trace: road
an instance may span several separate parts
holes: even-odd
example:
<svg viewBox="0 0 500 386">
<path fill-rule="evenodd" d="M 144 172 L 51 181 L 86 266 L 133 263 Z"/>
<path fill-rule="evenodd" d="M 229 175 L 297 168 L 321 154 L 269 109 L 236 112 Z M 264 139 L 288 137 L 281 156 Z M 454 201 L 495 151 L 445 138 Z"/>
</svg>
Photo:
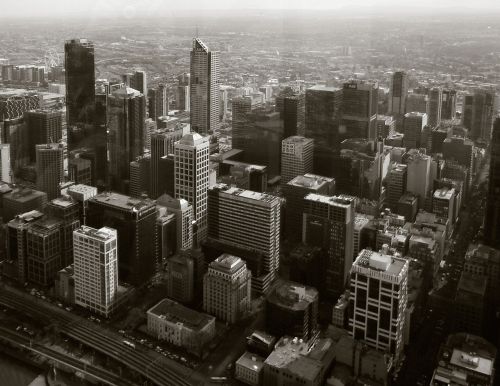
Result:
<svg viewBox="0 0 500 386">
<path fill-rule="evenodd" d="M 107 371 L 100 368 L 83 362 L 77 359 L 34 342 L 24 335 L 18 334 L 0 326 L 0 340 L 6 341 L 25 350 L 38 354 L 55 362 L 60 363 L 75 370 L 88 375 L 92 378 L 104 384 L 115 386 L 132 386 L 134 385 L 130 382 L 121 378 L 115 374 Z"/>
<path fill-rule="evenodd" d="M 0 294 L 0 304 L 46 321 L 48 324 L 57 323 L 60 332 L 113 359 L 130 369 L 140 374 L 154 384 L 164 386 L 183 386 L 203 384 L 206 379 L 203 375 L 185 367 L 148 348 L 134 349 L 124 345 L 122 336 L 90 322 L 83 318 L 60 309 L 20 291 L 4 286 Z"/>
</svg>

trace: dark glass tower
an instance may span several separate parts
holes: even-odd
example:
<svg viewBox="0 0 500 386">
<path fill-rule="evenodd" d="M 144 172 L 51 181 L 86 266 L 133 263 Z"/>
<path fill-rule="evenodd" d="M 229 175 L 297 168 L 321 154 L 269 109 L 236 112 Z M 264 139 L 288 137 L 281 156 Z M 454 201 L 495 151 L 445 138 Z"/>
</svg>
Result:
<svg viewBox="0 0 500 386">
<path fill-rule="evenodd" d="M 94 52 L 94 46 L 92 42 L 86 39 L 73 39 L 65 42 L 65 67 L 66 89 L 67 119 L 68 126 L 73 126 L 79 124 L 92 124 L 95 99 L 95 75 Z M 70 150 L 80 146 L 74 143 L 68 143 Z"/>
<path fill-rule="evenodd" d="M 490 149 L 491 153 L 490 160 L 490 164 L 489 183 L 487 199 L 484 231 L 485 239 L 485 244 L 494 248 L 500 249 L 500 117 L 497 117 L 494 124 L 491 141 Z"/>
</svg>

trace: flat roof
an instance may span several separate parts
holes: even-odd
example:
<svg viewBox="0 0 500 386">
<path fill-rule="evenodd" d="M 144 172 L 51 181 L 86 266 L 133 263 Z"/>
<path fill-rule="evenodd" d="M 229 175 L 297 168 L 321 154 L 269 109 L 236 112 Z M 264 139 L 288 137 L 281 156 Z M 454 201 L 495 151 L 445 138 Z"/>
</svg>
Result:
<svg viewBox="0 0 500 386">
<path fill-rule="evenodd" d="M 346 208 L 351 206 L 352 200 L 346 196 L 331 196 L 321 195 L 314 193 L 310 193 L 303 199 L 307 200 L 319 202 L 334 206 Z"/>
<path fill-rule="evenodd" d="M 132 211 L 135 210 L 139 210 L 147 207 L 154 206 L 154 202 L 149 199 L 139 199 L 113 192 L 106 192 L 94 196 L 88 201 L 93 201 L 101 203 L 118 208 L 124 209 Z"/>
<path fill-rule="evenodd" d="M 98 229 L 84 225 L 74 231 L 74 233 L 79 234 L 99 240 L 104 242 L 117 237 L 117 232 L 114 228 L 104 227 Z"/>
<path fill-rule="evenodd" d="M 212 322 L 215 318 L 209 315 L 195 311 L 169 299 L 164 299 L 148 310 L 148 314 L 151 314 L 169 321 L 173 323 L 180 323 L 193 330 L 202 330 L 208 323 Z"/>
<path fill-rule="evenodd" d="M 236 256 L 228 254 L 229 253 L 224 253 L 208 265 L 212 269 L 228 272 L 234 272 L 241 268 L 245 263 L 242 259 Z"/>
<path fill-rule="evenodd" d="M 226 184 L 217 184 L 210 190 L 216 190 L 228 195 L 232 195 L 244 198 L 255 201 L 266 202 L 268 203 L 279 202 L 279 197 L 264 193 L 241 189 L 233 186 L 231 187 Z"/>
<path fill-rule="evenodd" d="M 353 264 L 353 268 L 358 267 L 366 269 L 370 271 L 377 271 L 395 277 L 399 276 L 408 267 L 409 263 L 406 259 L 384 254 L 377 252 L 364 249 L 361 251 Z"/>
<path fill-rule="evenodd" d="M 314 85 L 306 90 L 306 92 L 309 90 L 316 91 L 335 92 L 343 89 L 340 89 L 342 88 L 332 86 L 320 85 Z"/>
<path fill-rule="evenodd" d="M 299 310 L 306 309 L 312 303 L 318 300 L 318 293 L 315 288 L 306 286 L 299 283 L 288 281 L 280 280 L 268 296 L 267 300 L 270 302 L 275 303 L 293 310 Z"/>
<path fill-rule="evenodd" d="M 452 353 L 450 363 L 456 366 L 464 368 L 470 371 L 479 373 L 484 375 L 491 376 L 493 372 L 493 363 L 491 359 L 484 358 L 478 355 L 472 355 L 459 349 L 455 348 Z"/>
<path fill-rule="evenodd" d="M 255 354 L 245 351 L 236 362 L 236 365 L 241 366 L 242 366 L 253 371 L 260 372 L 264 365 L 264 358 L 261 357 Z"/>
</svg>

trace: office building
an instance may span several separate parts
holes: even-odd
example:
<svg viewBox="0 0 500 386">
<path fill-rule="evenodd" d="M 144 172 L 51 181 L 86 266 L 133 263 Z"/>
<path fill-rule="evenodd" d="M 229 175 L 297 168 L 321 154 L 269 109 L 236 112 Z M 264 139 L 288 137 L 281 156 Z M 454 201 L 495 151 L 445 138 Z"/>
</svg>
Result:
<svg viewBox="0 0 500 386">
<path fill-rule="evenodd" d="M 69 180 L 74 182 L 76 184 L 91 185 L 93 180 L 92 171 L 92 161 L 84 158 L 73 158 L 68 160 L 68 174 Z"/>
<path fill-rule="evenodd" d="M 382 115 L 379 114 L 377 118 L 377 130 L 376 137 L 379 138 L 386 138 L 392 136 L 396 131 L 396 121 L 392 116 Z"/>
<path fill-rule="evenodd" d="M 450 120 L 455 119 L 456 113 L 456 103 L 457 95 L 456 90 L 450 89 L 444 89 L 442 92 L 442 96 L 441 119 L 444 120 Z"/>
<path fill-rule="evenodd" d="M 300 242 L 302 239 L 303 225 L 303 216 L 304 198 L 307 194 L 312 193 L 320 194 L 330 196 L 334 194 L 335 186 L 335 179 L 324 177 L 311 174 L 300 175 L 294 178 L 282 187 L 283 195 L 285 199 L 285 236 L 288 241 L 293 242 Z"/>
<path fill-rule="evenodd" d="M 444 188 L 445 187 L 435 190 L 433 197 L 432 208 L 433 206 L 433 213 L 440 217 L 445 218 L 449 220 L 450 224 L 454 224 L 456 219 L 456 214 L 455 189 L 451 188 L 452 189 Z"/>
<path fill-rule="evenodd" d="M 486 245 L 495 248 L 500 249 L 500 118 L 496 118 L 495 122 L 490 147 L 490 165 L 488 189 L 486 205 L 484 233 L 484 240 Z"/>
<path fill-rule="evenodd" d="M 38 189 L 46 193 L 49 200 L 56 198 L 60 196 L 60 185 L 63 181 L 64 172 L 63 169 L 63 144 L 51 143 L 47 144 L 36 145 L 36 184 Z"/>
<path fill-rule="evenodd" d="M 147 320 L 148 332 L 157 339 L 165 341 L 175 346 L 183 348 L 192 353 L 200 355 L 202 350 L 215 336 L 215 318 L 211 316 L 195 311 L 169 299 L 163 299 L 147 311 Z"/>
<path fill-rule="evenodd" d="M 157 199 L 156 203 L 160 206 L 166 207 L 168 211 L 175 214 L 176 230 L 176 245 L 175 249 L 178 251 L 187 250 L 191 248 L 193 244 L 193 221 L 194 219 L 193 206 L 184 199 L 175 199 L 168 195 L 164 194 Z"/>
<path fill-rule="evenodd" d="M 2 182 L 11 183 L 13 174 L 11 164 L 11 149 L 10 144 L 0 144 L 0 179 Z"/>
<path fill-rule="evenodd" d="M 306 90 L 305 99 L 305 137 L 310 138 L 314 140 L 314 174 L 331 177 L 333 167 L 333 151 L 340 149 L 341 138 L 339 134 L 339 130 L 342 108 L 342 100 L 343 90 L 340 88 L 320 86 L 315 86 Z"/>
<path fill-rule="evenodd" d="M 93 124 L 93 115 L 95 100 L 95 73 L 94 44 L 90 41 L 86 39 L 73 39 L 65 42 L 65 73 L 66 95 L 67 117 L 66 122 L 68 126 L 73 126 L 79 124 Z M 68 149 L 72 150 L 81 146 L 77 143 L 72 143 L 68 142 Z"/>
<path fill-rule="evenodd" d="M 438 126 L 441 122 L 441 113 L 443 96 L 442 89 L 438 87 L 434 87 L 429 90 L 429 101 L 428 120 L 428 124 L 432 127 Z"/>
<path fill-rule="evenodd" d="M 91 227 L 98 229 L 109 226 L 117 231 L 118 250 L 120 255 L 118 263 L 119 276 L 121 281 L 136 286 L 145 285 L 158 271 L 160 262 L 155 261 L 154 246 L 154 237 L 156 214 L 156 207 L 153 201 L 146 199 L 136 199 L 116 193 L 103 193 L 88 199 L 88 209 L 86 213 L 86 223 Z"/>
<path fill-rule="evenodd" d="M 232 149 L 242 149 L 244 146 L 244 140 L 251 134 L 246 132 L 249 126 L 246 124 L 247 116 L 252 110 L 256 106 L 253 99 L 249 97 L 238 97 L 232 99 L 231 103 L 232 109 Z"/>
<path fill-rule="evenodd" d="M 220 103 L 219 80 L 219 52 L 211 51 L 199 38 L 193 39 L 190 64 L 190 122 L 193 130 L 203 135 L 210 133 L 219 128 Z"/>
<path fill-rule="evenodd" d="M 443 153 L 443 142 L 447 139 L 448 135 L 448 128 L 440 126 L 433 128 L 430 132 L 430 136 L 429 140 L 430 144 L 428 144 L 429 149 L 431 154 Z"/>
<path fill-rule="evenodd" d="M 75 303 L 91 311 L 107 318 L 114 310 L 116 303 L 118 292 L 118 264 L 117 231 L 111 228 L 105 227 L 99 229 L 83 226 L 73 231 L 74 260 Z"/>
<path fill-rule="evenodd" d="M 415 149 L 426 146 L 426 144 L 421 142 L 422 133 L 425 127 L 428 123 L 428 116 L 424 113 L 413 112 L 404 114 L 403 123 L 404 138 L 403 141 L 404 146 L 408 149 Z"/>
<path fill-rule="evenodd" d="M 387 177 L 386 200 L 386 204 L 391 210 L 396 211 L 398 202 L 403 195 L 406 191 L 407 181 L 407 165 L 397 163 L 392 166 Z"/>
<path fill-rule="evenodd" d="M 408 78 L 407 74 L 403 71 L 397 71 L 392 75 L 389 96 L 389 102 L 388 113 L 393 115 L 400 116 L 404 115 L 406 111 L 406 101 L 408 90 Z"/>
<path fill-rule="evenodd" d="M 351 80 L 343 85 L 342 122 L 341 128 L 339 130 L 342 140 L 349 138 L 364 138 L 370 140 L 376 140 L 378 101 L 378 83 L 370 81 Z"/>
<path fill-rule="evenodd" d="M 430 191 L 430 175 L 431 157 L 415 150 L 406 154 L 405 161 L 407 168 L 407 182 L 406 191 L 414 194 L 419 197 L 419 207 L 423 207 L 425 200 L 429 195 Z"/>
<path fill-rule="evenodd" d="M 96 187 L 80 184 L 76 184 L 68 187 L 65 193 L 72 198 L 78 203 L 79 207 L 79 217 L 81 225 L 86 225 L 86 220 L 88 208 L 88 200 L 93 197 L 97 195 L 97 189 Z"/>
<path fill-rule="evenodd" d="M 136 90 L 140 92 L 141 94 L 146 95 L 148 90 L 147 85 L 147 76 L 145 71 L 135 71 L 134 73 L 129 75 L 128 77 L 128 81 L 127 85 L 131 88 Z"/>
<path fill-rule="evenodd" d="M 155 88 L 149 89 L 147 93 L 148 97 L 148 109 L 149 117 L 156 121 L 157 121 L 158 117 L 167 116 L 168 114 L 168 98 L 166 84 L 161 83 Z"/>
<path fill-rule="evenodd" d="M 165 129 L 155 130 L 151 135 L 151 172 L 150 183 L 151 183 L 150 192 L 151 196 L 154 200 L 165 192 L 165 181 L 168 177 L 162 172 L 161 163 L 161 158 L 170 154 L 174 154 L 174 143 L 180 140 L 185 135 L 189 134 L 189 125 L 181 124 L 171 129 Z M 169 177 L 173 178 L 173 174 Z"/>
<path fill-rule="evenodd" d="M 128 192 L 129 178 L 129 166 L 132 161 L 143 154 L 144 148 L 144 128 L 146 116 L 145 96 L 136 90 L 126 87 L 113 91 L 108 100 L 108 134 L 109 170 L 110 186 L 112 190 L 123 193 Z"/>
<path fill-rule="evenodd" d="M 195 282 L 194 262 L 192 258 L 184 254 L 178 254 L 166 260 L 167 290 L 167 296 L 181 303 L 188 304 L 194 300 Z"/>
<path fill-rule="evenodd" d="M 462 125 L 470 131 L 470 138 L 475 141 L 478 140 L 488 143 L 490 139 L 495 109 L 495 94 L 494 90 L 479 89 L 474 91 L 473 95 L 468 95 L 464 97 L 464 101 L 462 115 Z"/>
<path fill-rule="evenodd" d="M 27 281 L 28 275 L 28 262 L 27 239 L 26 232 L 30 227 L 44 216 L 42 212 L 35 210 L 27 212 L 18 213 L 15 218 L 11 220 L 7 223 L 7 256 L 9 260 L 13 261 L 17 268 L 17 273 L 16 278 L 18 282 L 23 284 Z"/>
<path fill-rule="evenodd" d="M 296 95 L 285 96 L 283 100 L 283 111 L 282 116 L 284 123 L 284 137 L 300 136 L 304 136 L 305 132 L 305 94 L 294 94 Z"/>
<path fill-rule="evenodd" d="M 55 298 L 67 304 L 75 304 L 75 293 L 74 276 L 74 272 L 73 263 L 57 272 L 57 275 L 55 281 L 54 288 Z"/>
<path fill-rule="evenodd" d="M 247 351 L 245 351 L 235 363 L 235 378 L 241 382 L 247 384 L 247 385 L 258 386 L 262 384 L 263 374 L 264 359 L 258 355 Z"/>
<path fill-rule="evenodd" d="M 196 236 L 198 240 L 202 240 L 206 237 L 207 227 L 207 191 L 209 187 L 209 136 L 202 137 L 199 133 L 192 133 L 183 136 L 174 146 L 175 156 L 175 198 L 181 198 L 186 200 L 193 206 L 194 216 L 197 226 L 198 232 Z"/>
<path fill-rule="evenodd" d="M 150 176 L 151 158 L 149 154 L 146 155 L 138 157 L 134 161 L 130 162 L 130 177 L 129 192 L 130 196 L 138 198 L 144 196 L 149 196 L 150 180 Z"/>
<path fill-rule="evenodd" d="M 279 338 L 283 336 L 290 336 L 297 337 L 306 341 L 316 338 L 319 332 L 318 319 L 318 307 L 319 299 L 317 290 L 312 287 L 308 287 L 301 284 L 287 281 L 279 281 L 266 298 L 266 331 Z"/>
<path fill-rule="evenodd" d="M 455 331 L 460 331 L 481 336 L 484 334 L 486 325 L 485 321 L 486 311 L 487 283 L 481 275 L 477 275 L 469 272 L 462 272 L 458 283 L 453 305 L 454 312 L 453 317 L 454 327 Z"/>
<path fill-rule="evenodd" d="M 281 208 L 281 200 L 276 196 L 240 189 L 222 184 L 218 184 L 208 190 L 208 237 L 224 246 L 223 249 L 234 247 L 249 252 L 253 259 L 259 258 L 261 265 L 260 269 L 252 265 L 253 261 L 247 260 L 247 264 L 252 272 L 252 289 L 258 293 L 265 293 L 276 276 L 279 267 Z"/>
<path fill-rule="evenodd" d="M 248 313 L 250 309 L 251 295 L 251 273 L 247 269 L 245 262 L 238 257 L 227 254 L 223 254 L 211 263 L 209 264 L 208 271 L 204 276 L 203 285 L 203 310 L 224 322 L 235 323 Z"/>
<path fill-rule="evenodd" d="M 52 200 L 47 204 L 46 211 L 48 215 L 61 221 L 62 266 L 65 267 L 70 265 L 73 261 L 73 231 L 80 226 L 79 211 L 79 206 L 77 201 L 67 196 L 63 196 Z"/>
<path fill-rule="evenodd" d="M 11 191 L 3 195 L 3 221 L 7 222 L 13 219 L 16 215 L 34 210 L 43 212 L 47 203 L 47 193 L 23 187 L 16 188 Z"/>
<path fill-rule="evenodd" d="M 190 88 L 189 83 L 186 85 L 178 85 L 176 88 L 176 109 L 179 110 L 189 112 L 190 110 Z"/>
<path fill-rule="evenodd" d="M 304 198 L 303 232 L 303 241 L 306 245 L 321 247 L 326 255 L 325 284 L 327 298 L 335 300 L 344 292 L 353 258 L 354 205 L 353 198 L 345 196 L 327 196 L 311 193 Z"/>
<path fill-rule="evenodd" d="M 371 251 L 365 249 L 361 251 L 352 267 L 350 286 L 350 299 L 352 310 L 349 317 L 349 334 L 357 340 L 363 340 L 370 346 L 378 350 L 388 351 L 398 362 L 401 358 L 404 347 L 404 340 L 403 336 L 406 326 L 406 316 L 409 260 Z"/>
<path fill-rule="evenodd" d="M 30 158 L 30 162 L 35 162 L 36 158 L 36 153 L 35 148 L 37 144 L 56 143 L 62 139 L 62 123 L 63 119 L 61 110 L 32 110 L 24 113 L 24 120 L 26 127 L 28 140 L 27 144 Z"/>
<path fill-rule="evenodd" d="M 44 218 L 37 221 L 28 228 L 26 232 L 27 268 L 27 279 L 31 282 L 45 287 L 52 286 L 58 271 L 63 268 L 62 259 L 62 248 L 61 221 L 53 218 Z"/>
<path fill-rule="evenodd" d="M 406 108 L 406 113 L 415 112 L 426 113 L 429 109 L 429 99 L 427 95 L 415 93 L 411 93 L 407 95 Z"/>
<path fill-rule="evenodd" d="M 281 154 L 281 184 L 284 185 L 299 175 L 303 175 L 312 172 L 313 166 L 313 150 L 314 144 L 312 139 L 310 139 L 298 136 L 293 136 L 287 138 L 282 141 Z"/>
</svg>

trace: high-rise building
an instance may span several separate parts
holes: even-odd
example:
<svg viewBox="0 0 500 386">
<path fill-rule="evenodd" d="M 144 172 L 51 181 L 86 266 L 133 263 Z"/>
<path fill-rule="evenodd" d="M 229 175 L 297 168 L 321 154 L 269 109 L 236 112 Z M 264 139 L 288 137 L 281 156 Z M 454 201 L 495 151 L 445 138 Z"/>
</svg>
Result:
<svg viewBox="0 0 500 386">
<path fill-rule="evenodd" d="M 442 97 L 441 120 L 450 120 L 455 118 L 456 114 L 456 99 L 457 95 L 456 90 L 450 89 L 444 89 L 442 93 Z"/>
<path fill-rule="evenodd" d="M 453 224 L 455 221 L 456 206 L 455 199 L 455 191 L 452 187 L 451 189 L 445 188 L 439 188 L 434 192 L 432 205 L 433 209 L 433 213 L 442 218 L 448 219 L 450 224 Z"/>
<path fill-rule="evenodd" d="M 166 207 L 168 211 L 175 214 L 176 230 L 176 251 L 181 251 L 190 249 L 193 245 L 193 234 L 192 225 L 194 218 L 192 205 L 188 203 L 185 199 L 175 199 L 165 194 L 157 198 L 157 205 Z"/>
<path fill-rule="evenodd" d="M 150 176 L 151 158 L 149 154 L 146 155 L 138 157 L 134 161 L 130 162 L 130 177 L 129 192 L 130 196 L 138 198 L 144 195 L 149 196 L 150 180 Z"/>
<path fill-rule="evenodd" d="M 61 221 L 61 244 L 62 252 L 61 256 L 62 262 L 62 266 L 65 267 L 73 263 L 73 231 L 80 226 L 79 213 L 79 206 L 77 201 L 70 197 L 62 196 L 62 197 L 51 200 L 46 207 L 46 211 L 48 215 Z"/>
<path fill-rule="evenodd" d="M 428 123 L 428 115 L 424 113 L 414 112 L 404 114 L 403 124 L 404 136 L 403 143 L 404 141 L 404 146 L 408 149 L 415 149 L 426 145 L 421 143 L 422 136 L 422 132 L 424 128 Z"/>
<path fill-rule="evenodd" d="M 10 144 L 0 144 L 0 180 L 7 183 L 12 183 L 12 178 L 11 155 L 11 149 Z"/>
<path fill-rule="evenodd" d="M 321 247 L 326 254 L 325 286 L 326 296 L 332 300 L 336 300 L 344 291 L 353 258 L 354 205 L 354 198 L 346 196 L 327 196 L 311 193 L 304 198 L 303 242 L 307 245 Z"/>
<path fill-rule="evenodd" d="M 10 192 L 3 195 L 3 221 L 7 222 L 13 219 L 16 215 L 35 210 L 43 212 L 47 203 L 47 193 L 23 187 L 16 187 Z"/>
<path fill-rule="evenodd" d="M 155 199 L 165 192 L 164 185 L 167 176 L 163 174 L 160 166 L 161 158 L 170 154 L 174 154 L 174 143 L 181 139 L 184 135 L 189 134 L 189 125 L 179 125 L 171 129 L 162 129 L 154 131 L 151 135 L 151 162 L 150 193 L 151 197 Z"/>
<path fill-rule="evenodd" d="M 430 133 L 430 139 L 429 137 L 430 146 L 429 146 L 431 155 L 432 154 L 443 153 L 443 143 L 448 136 L 448 128 L 440 126 L 436 126 L 438 127 L 433 128 Z"/>
<path fill-rule="evenodd" d="M 307 194 L 312 193 L 320 194 L 330 196 L 334 194 L 335 186 L 335 180 L 331 178 L 319 176 L 311 174 L 304 174 L 294 178 L 282 187 L 283 195 L 286 201 L 285 208 L 285 232 L 287 240 L 291 242 L 299 242 L 302 240 L 303 224 L 303 216 L 304 198 Z"/>
<path fill-rule="evenodd" d="M 92 170 L 92 163 L 90 160 L 83 158 L 73 158 L 68 160 L 68 174 L 69 180 L 73 181 L 76 184 L 92 185 L 93 181 Z"/>
<path fill-rule="evenodd" d="M 66 122 L 68 126 L 72 126 L 82 123 L 93 124 L 93 115 L 95 100 L 95 73 L 94 50 L 94 44 L 90 41 L 86 39 L 72 39 L 65 42 L 65 73 L 67 117 Z M 68 143 L 69 150 L 80 147 L 78 143 Z"/>
<path fill-rule="evenodd" d="M 75 303 L 91 311 L 101 315 L 107 317 L 112 313 L 115 307 L 118 293 L 118 261 L 117 234 L 116 230 L 105 227 L 99 229 L 83 226 L 73 231 L 74 255 L 74 272 L 75 294 Z"/>
<path fill-rule="evenodd" d="M 489 142 L 492 128 L 495 105 L 495 93 L 493 90 L 479 89 L 474 91 L 474 95 L 466 95 L 464 99 L 462 115 L 462 125 L 470 131 L 470 138 L 473 140 L 481 139 L 487 143 Z"/>
<path fill-rule="evenodd" d="M 400 116 L 404 115 L 406 111 L 406 101 L 408 90 L 408 79 L 407 74 L 403 71 L 398 71 L 393 74 L 391 81 L 389 100 L 389 106 L 388 110 L 389 114 Z"/>
<path fill-rule="evenodd" d="M 415 93 L 410 93 L 412 94 L 408 94 L 406 104 L 406 113 L 415 112 L 426 113 L 429 109 L 429 98 L 427 95 Z"/>
<path fill-rule="evenodd" d="M 156 121 L 159 117 L 168 115 L 168 101 L 167 90 L 165 84 L 161 83 L 157 87 L 148 90 L 148 107 L 149 117 Z"/>
<path fill-rule="evenodd" d="M 283 111 L 282 115 L 284 123 L 284 137 L 299 136 L 303 136 L 305 133 L 305 94 L 302 93 L 289 96 L 285 96 L 283 102 Z"/>
<path fill-rule="evenodd" d="M 136 71 L 130 76 L 129 81 L 129 87 L 133 89 L 138 90 L 141 94 L 146 95 L 147 93 L 147 76 L 145 71 Z"/>
<path fill-rule="evenodd" d="M 485 218 L 484 235 L 485 244 L 491 247 L 500 249 L 500 118 L 496 118 L 494 125 L 491 141 L 490 150 L 490 168 L 488 189 Z"/>
<path fill-rule="evenodd" d="M 43 218 L 36 222 L 26 230 L 27 266 L 27 275 L 28 281 L 44 286 L 52 286 L 58 271 L 63 268 L 62 259 L 62 248 L 61 221 L 53 218 Z"/>
<path fill-rule="evenodd" d="M 73 198 L 78 203 L 79 207 L 79 215 L 81 225 L 86 225 L 86 220 L 88 209 L 88 200 L 93 197 L 97 195 L 97 189 L 96 187 L 80 184 L 76 184 L 68 187 L 66 191 L 67 195 Z"/>
<path fill-rule="evenodd" d="M 175 198 L 181 198 L 187 200 L 193 207 L 194 215 L 197 225 L 198 232 L 196 236 L 198 240 L 202 240 L 206 237 L 207 227 L 207 191 L 209 187 L 209 136 L 202 137 L 200 134 L 194 133 L 184 135 L 174 146 L 175 156 Z"/>
<path fill-rule="evenodd" d="M 249 137 L 250 133 L 247 133 L 248 125 L 246 124 L 247 120 L 247 115 L 251 112 L 253 108 L 257 106 L 254 99 L 250 97 L 240 97 L 236 98 L 233 98 L 231 102 L 232 108 L 232 148 L 241 149 L 245 146 L 245 140 Z"/>
<path fill-rule="evenodd" d="M 124 193 L 128 191 L 129 173 L 129 164 L 135 159 L 143 154 L 144 140 L 144 128 L 146 116 L 146 112 L 145 99 L 144 95 L 133 89 L 124 87 L 114 91 L 108 99 L 108 121 L 109 165 L 110 185 L 113 190 Z"/>
<path fill-rule="evenodd" d="M 284 185 L 296 177 L 304 174 L 311 173 L 313 168 L 313 154 L 314 140 L 298 136 L 293 136 L 287 138 L 282 141 L 281 154 L 281 184 Z"/>
<path fill-rule="evenodd" d="M 308 341 L 315 339 L 319 333 L 318 318 L 318 307 L 319 299 L 318 292 L 315 288 L 292 282 L 284 281 L 280 281 L 266 297 L 266 331 L 278 338 L 285 336 L 291 336 Z"/>
<path fill-rule="evenodd" d="M 442 89 L 438 87 L 435 87 L 429 90 L 429 101 L 428 120 L 428 124 L 432 127 L 438 126 L 441 122 L 441 113 L 443 96 Z"/>
<path fill-rule="evenodd" d="M 306 90 L 305 99 L 305 137 L 310 138 L 314 140 L 314 173 L 320 175 L 331 177 L 333 167 L 333 151 L 340 149 L 341 138 L 339 134 L 339 130 L 341 115 L 343 90 L 339 88 L 319 86 L 315 86 Z"/>
<path fill-rule="evenodd" d="M 387 206 L 392 210 L 396 212 L 399 199 L 401 198 L 406 191 L 407 181 L 407 165 L 401 164 L 395 164 L 391 169 L 387 178 L 386 201 Z"/>
<path fill-rule="evenodd" d="M 42 191 L 47 193 L 47 198 L 50 200 L 60 196 L 60 185 L 63 180 L 64 173 L 63 170 L 63 144 L 50 143 L 48 144 L 44 144 L 36 145 L 36 174 L 37 188 Z"/>
<path fill-rule="evenodd" d="M 365 138 L 371 140 L 376 140 L 378 101 L 378 83 L 371 81 L 352 80 L 343 84 L 342 122 L 339 132 L 342 139 L 351 138 Z"/>
<path fill-rule="evenodd" d="M 396 361 L 400 360 L 404 347 L 404 333 L 406 325 L 406 310 L 408 298 L 408 280 L 409 260 L 367 250 L 362 250 L 352 266 L 350 285 L 350 299 L 349 334 L 358 340 L 363 340 L 370 346 L 383 351 L 387 351 L 394 356 Z"/>
<path fill-rule="evenodd" d="M 183 255 L 176 255 L 167 260 L 166 268 L 167 276 L 167 296 L 170 298 L 183 303 L 191 303 L 194 298 L 194 262 L 189 256 Z"/>
<path fill-rule="evenodd" d="M 190 113 L 191 117 L 190 121 L 192 129 L 200 134 L 205 135 L 219 128 L 219 113 L 220 105 L 219 100 L 220 96 L 219 89 L 219 52 L 210 50 L 199 38 L 193 39 L 190 64 Z"/>
<path fill-rule="evenodd" d="M 39 144 L 56 143 L 60 141 L 62 137 L 62 111 L 58 110 L 32 110 L 24 113 L 24 119 L 28 136 L 28 147 L 30 159 L 31 162 L 35 162 L 36 158 L 35 146 Z"/>
<path fill-rule="evenodd" d="M 116 193 L 103 193 L 88 199 L 87 222 L 88 226 L 99 229 L 106 226 L 117 230 L 118 250 L 120 254 L 118 265 L 120 280 L 135 286 L 140 286 L 150 281 L 152 277 L 159 269 L 159 262 L 155 261 L 154 248 L 154 237 L 156 214 L 156 207 L 153 201 L 146 199 L 136 199 Z"/>
<path fill-rule="evenodd" d="M 430 185 L 430 173 L 431 157 L 415 150 L 407 153 L 404 163 L 405 162 L 407 166 L 407 184 L 406 191 L 410 192 L 418 196 L 419 200 L 419 207 L 423 207 L 425 200 L 429 195 L 431 186 Z"/>
<path fill-rule="evenodd" d="M 223 254 L 211 263 L 209 264 L 208 271 L 204 276 L 203 285 L 203 307 L 204 311 L 225 322 L 234 323 L 243 317 L 250 309 L 251 295 L 251 273 L 247 269 L 245 262 L 238 257 L 227 254 Z"/>
<path fill-rule="evenodd" d="M 249 265 L 253 263 L 247 260 L 250 269 L 254 272 L 252 280 L 252 288 L 259 293 L 265 293 L 276 276 L 279 267 L 281 207 L 281 200 L 276 196 L 240 189 L 222 184 L 218 184 L 208 190 L 208 238 L 223 244 L 224 248 L 235 247 L 245 251 L 251 251 L 254 257 L 260 256 L 262 269 L 257 275 L 257 269 Z"/>
</svg>

